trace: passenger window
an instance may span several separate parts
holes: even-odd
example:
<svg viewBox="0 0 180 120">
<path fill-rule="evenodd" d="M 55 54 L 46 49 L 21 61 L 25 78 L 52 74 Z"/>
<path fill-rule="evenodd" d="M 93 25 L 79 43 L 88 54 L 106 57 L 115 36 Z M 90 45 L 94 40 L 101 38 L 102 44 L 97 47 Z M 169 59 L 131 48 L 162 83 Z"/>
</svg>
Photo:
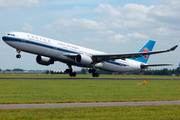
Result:
<svg viewBox="0 0 180 120">
<path fill-rule="evenodd" d="M 34 36 L 31 37 L 34 38 Z"/>
</svg>

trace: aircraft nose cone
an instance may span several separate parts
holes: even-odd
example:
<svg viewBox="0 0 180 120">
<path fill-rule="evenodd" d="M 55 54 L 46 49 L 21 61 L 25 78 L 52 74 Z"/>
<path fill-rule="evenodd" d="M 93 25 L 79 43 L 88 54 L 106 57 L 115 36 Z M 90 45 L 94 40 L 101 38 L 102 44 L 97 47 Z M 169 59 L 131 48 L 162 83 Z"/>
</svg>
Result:
<svg viewBox="0 0 180 120">
<path fill-rule="evenodd" d="M 9 39 L 5 36 L 3 36 L 2 39 L 4 41 L 8 40 Z"/>
<path fill-rule="evenodd" d="M 2 40 L 5 41 L 5 36 L 4 37 L 3 35 Z"/>
</svg>

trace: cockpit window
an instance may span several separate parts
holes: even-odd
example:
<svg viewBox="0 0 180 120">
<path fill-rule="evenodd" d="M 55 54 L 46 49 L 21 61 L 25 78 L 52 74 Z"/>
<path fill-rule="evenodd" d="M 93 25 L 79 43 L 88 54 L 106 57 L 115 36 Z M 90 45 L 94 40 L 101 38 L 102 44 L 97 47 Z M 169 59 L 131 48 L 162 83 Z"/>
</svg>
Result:
<svg viewBox="0 0 180 120">
<path fill-rule="evenodd" d="M 15 36 L 15 34 L 6 34 L 10 36 Z"/>
</svg>

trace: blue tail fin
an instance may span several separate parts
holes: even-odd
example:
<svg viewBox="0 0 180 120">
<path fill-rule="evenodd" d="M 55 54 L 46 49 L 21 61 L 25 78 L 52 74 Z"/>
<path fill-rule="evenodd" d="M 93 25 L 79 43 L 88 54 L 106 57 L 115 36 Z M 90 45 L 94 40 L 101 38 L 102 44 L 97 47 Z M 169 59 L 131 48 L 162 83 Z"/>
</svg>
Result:
<svg viewBox="0 0 180 120">
<path fill-rule="evenodd" d="M 152 51 L 153 48 L 155 44 L 155 41 L 151 40 L 149 40 L 141 49 L 139 52 L 148 52 Z M 140 62 L 147 63 L 148 60 L 150 55 L 144 55 L 146 56 L 138 57 L 136 60 Z"/>
</svg>

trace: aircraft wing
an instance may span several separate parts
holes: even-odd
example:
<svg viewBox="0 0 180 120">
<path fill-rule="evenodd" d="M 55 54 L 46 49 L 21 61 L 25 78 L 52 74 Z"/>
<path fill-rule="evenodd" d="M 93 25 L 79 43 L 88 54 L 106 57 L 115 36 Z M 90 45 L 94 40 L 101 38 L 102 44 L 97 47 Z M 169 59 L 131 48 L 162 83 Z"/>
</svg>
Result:
<svg viewBox="0 0 180 120">
<path fill-rule="evenodd" d="M 149 55 L 161 53 L 173 51 L 179 46 L 177 45 L 169 49 L 160 51 L 145 52 L 130 53 L 126 54 L 98 54 L 92 55 L 92 60 L 93 58 L 94 63 L 97 63 L 109 60 L 120 59 L 132 58 L 137 59 L 135 58 L 141 57 L 145 55 Z"/>
</svg>

